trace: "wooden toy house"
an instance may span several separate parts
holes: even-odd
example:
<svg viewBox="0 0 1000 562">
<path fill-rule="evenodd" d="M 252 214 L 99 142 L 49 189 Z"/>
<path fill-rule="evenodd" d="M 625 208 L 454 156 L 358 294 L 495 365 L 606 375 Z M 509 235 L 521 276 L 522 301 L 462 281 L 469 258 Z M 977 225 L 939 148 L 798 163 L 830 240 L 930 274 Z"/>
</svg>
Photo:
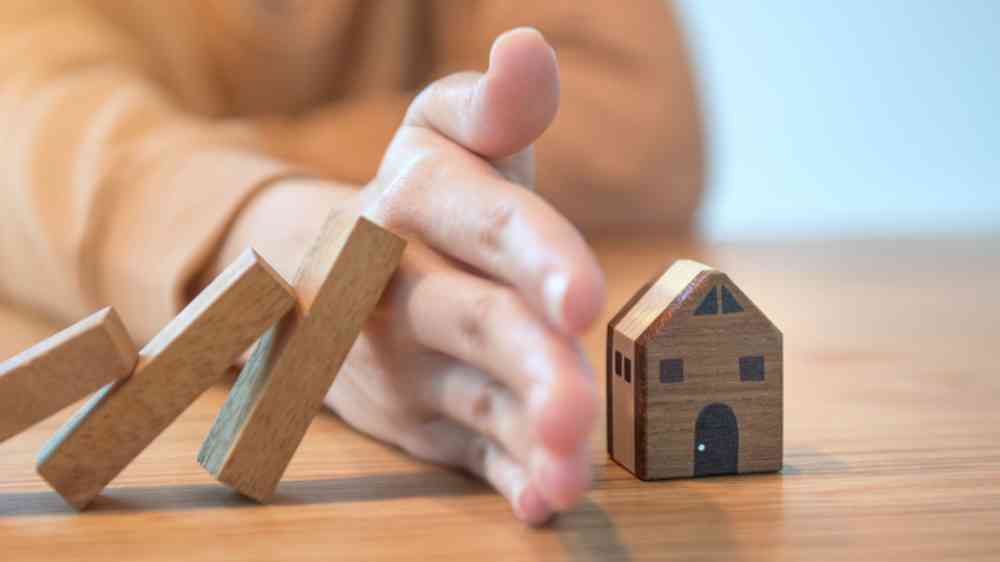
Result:
<svg viewBox="0 0 1000 562">
<path fill-rule="evenodd" d="M 607 369 L 608 453 L 615 461 L 643 480 L 722 474 L 778 471 L 782 463 L 782 334 L 725 274 L 695 261 L 681 260 L 639 291 L 609 323 L 607 339 Z"/>
</svg>

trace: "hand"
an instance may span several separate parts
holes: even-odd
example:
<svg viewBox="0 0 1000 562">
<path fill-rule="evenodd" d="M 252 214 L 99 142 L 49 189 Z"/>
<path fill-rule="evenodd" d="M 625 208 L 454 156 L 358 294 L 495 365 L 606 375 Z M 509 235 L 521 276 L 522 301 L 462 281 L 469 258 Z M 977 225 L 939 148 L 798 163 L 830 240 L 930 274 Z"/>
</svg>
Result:
<svg viewBox="0 0 1000 562">
<path fill-rule="evenodd" d="M 603 307 L 604 291 L 601 269 L 576 229 L 531 190 L 533 182 L 532 144 L 548 126 L 558 107 L 558 72 L 554 53 L 537 31 L 521 29 L 504 34 L 494 42 L 487 74 L 463 73 L 433 83 L 415 99 L 387 151 L 375 179 L 353 198 L 369 218 L 411 239 L 400 268 L 326 398 L 326 403 L 354 427 L 425 460 L 465 469 L 484 478 L 510 501 L 515 513 L 526 522 L 542 523 L 557 511 L 571 507 L 591 483 L 588 440 L 597 411 L 594 375 L 575 338 L 591 324 Z M 296 216 L 295 212 L 253 210 L 265 207 L 301 208 L 308 199 L 345 197 L 343 192 L 325 191 L 301 184 L 295 189 L 275 189 L 259 198 L 233 229 L 264 233 L 253 216 Z M 293 249 L 297 235 L 288 234 L 271 249 L 258 243 L 260 253 L 286 261 L 297 260 L 304 250 L 278 251 L 278 245 Z M 306 209 L 298 230 L 318 229 L 317 213 Z M 293 264 L 277 263 L 279 270 L 289 273 Z M 271 224 L 268 232 L 294 232 Z"/>
<path fill-rule="evenodd" d="M 554 511 L 568 508 L 588 489 L 591 479 L 587 442 L 597 410 L 594 375 L 574 337 L 591 324 L 603 306 L 603 279 L 598 265 L 577 230 L 532 191 L 533 165 L 531 145 L 552 121 L 558 106 L 558 72 L 554 53 L 535 30 L 515 30 L 496 39 L 486 74 L 462 73 L 436 82 L 415 98 L 374 179 L 360 196 L 368 217 L 413 239 L 384 303 L 353 350 L 326 401 L 353 426 L 430 461 L 462 467 L 486 479 L 509 500 L 519 518 L 535 523 L 546 521 Z"/>
</svg>

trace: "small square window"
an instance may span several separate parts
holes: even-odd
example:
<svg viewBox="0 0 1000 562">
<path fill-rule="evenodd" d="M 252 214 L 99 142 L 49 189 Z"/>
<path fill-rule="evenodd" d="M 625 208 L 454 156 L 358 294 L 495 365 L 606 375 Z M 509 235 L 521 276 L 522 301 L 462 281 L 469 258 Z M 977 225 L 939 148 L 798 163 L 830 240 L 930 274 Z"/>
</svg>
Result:
<svg viewBox="0 0 1000 562">
<path fill-rule="evenodd" d="M 624 359 L 624 378 L 626 383 L 630 383 L 632 376 L 632 362 L 630 358 L 626 357 Z"/>
<path fill-rule="evenodd" d="M 765 376 L 764 360 L 763 356 L 745 356 L 739 358 L 740 378 L 741 381 L 763 381 Z"/>
<path fill-rule="evenodd" d="M 677 358 L 675 359 L 665 359 L 660 361 L 660 382 L 665 384 L 672 383 L 679 383 L 684 381 L 684 368 L 682 359 Z"/>
<path fill-rule="evenodd" d="M 614 356 L 614 373 L 619 376 L 623 375 L 622 374 L 622 355 L 620 351 L 615 351 Z"/>
</svg>

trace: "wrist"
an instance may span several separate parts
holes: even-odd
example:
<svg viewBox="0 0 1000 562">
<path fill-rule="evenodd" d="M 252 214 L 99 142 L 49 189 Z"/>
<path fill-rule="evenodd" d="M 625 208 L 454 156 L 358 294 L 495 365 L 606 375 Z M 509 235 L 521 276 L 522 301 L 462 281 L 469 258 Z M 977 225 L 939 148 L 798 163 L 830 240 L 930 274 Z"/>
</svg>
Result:
<svg viewBox="0 0 1000 562">
<path fill-rule="evenodd" d="M 293 281 L 300 262 L 319 232 L 328 214 L 335 208 L 353 205 L 357 198 L 357 190 L 344 185 L 308 177 L 290 177 L 275 181 L 258 192 L 247 203 L 233 221 L 214 260 L 206 270 L 203 286 L 217 275 L 243 251 L 248 247 L 252 247 L 289 281 Z"/>
</svg>

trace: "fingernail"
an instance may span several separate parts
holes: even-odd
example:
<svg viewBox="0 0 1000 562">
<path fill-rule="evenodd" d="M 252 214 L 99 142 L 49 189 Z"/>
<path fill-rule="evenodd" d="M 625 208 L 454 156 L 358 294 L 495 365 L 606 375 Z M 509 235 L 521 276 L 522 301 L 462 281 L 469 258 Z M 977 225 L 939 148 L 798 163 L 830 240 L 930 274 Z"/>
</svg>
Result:
<svg viewBox="0 0 1000 562">
<path fill-rule="evenodd" d="M 564 310 L 564 304 L 565 298 L 569 284 L 569 276 L 564 273 L 553 273 L 546 278 L 543 288 L 543 294 L 549 317 L 552 322 L 557 326 L 561 328 L 565 328 Z"/>
<path fill-rule="evenodd" d="M 531 525 L 541 525 L 551 519 L 553 513 L 543 498 L 533 486 L 529 485 L 523 489 L 515 503 L 515 510 L 519 519 Z"/>
<path fill-rule="evenodd" d="M 592 478 L 588 454 L 581 455 L 577 454 L 568 457 L 554 456 L 544 449 L 539 447 L 532 455 L 532 475 L 544 500 L 556 510 L 563 511 L 571 508 L 590 487 Z"/>
<path fill-rule="evenodd" d="M 518 27 L 520 28 L 515 28 L 502 33 L 495 38 L 492 44 L 489 56 L 490 64 L 492 67 L 492 62 L 498 45 L 505 41 L 509 37 L 523 30 L 528 29 L 532 30 L 538 33 L 538 31 L 532 28 Z"/>
</svg>

